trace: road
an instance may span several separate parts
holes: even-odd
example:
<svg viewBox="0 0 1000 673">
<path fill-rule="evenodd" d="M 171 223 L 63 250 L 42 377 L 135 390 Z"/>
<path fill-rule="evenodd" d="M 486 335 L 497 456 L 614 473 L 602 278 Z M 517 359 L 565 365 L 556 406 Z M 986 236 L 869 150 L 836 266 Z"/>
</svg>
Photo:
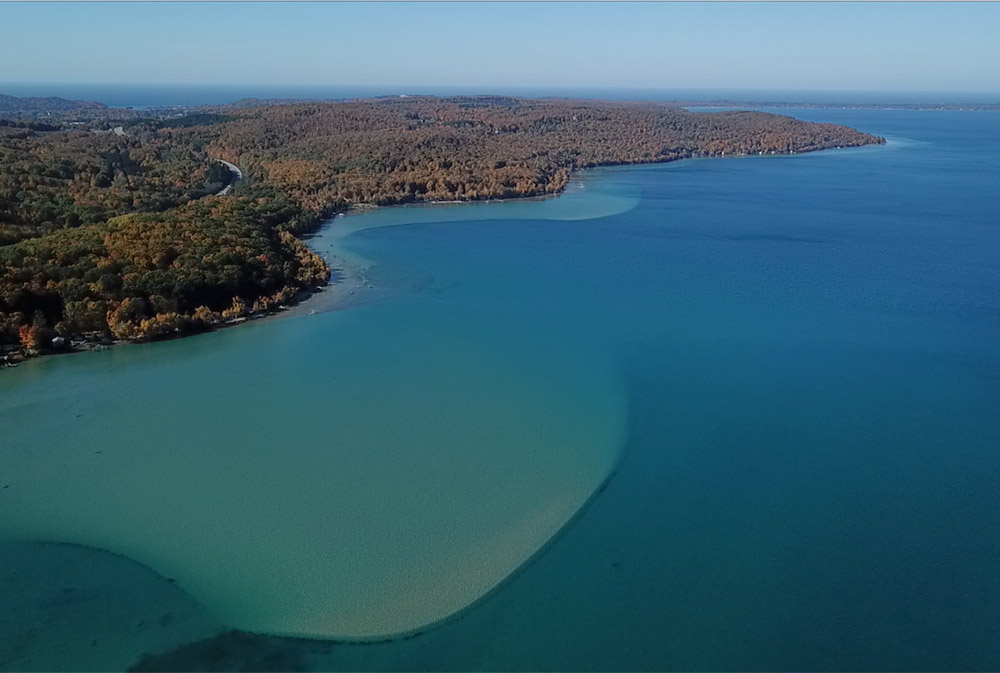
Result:
<svg viewBox="0 0 1000 673">
<path fill-rule="evenodd" d="M 227 167 L 233 175 L 233 180 L 215 195 L 222 196 L 228 194 L 235 184 L 244 178 L 244 174 L 241 168 L 230 162 L 220 159 L 214 159 L 218 162 Z M 124 130 L 123 126 L 116 126 L 111 131 L 116 135 L 122 137 L 127 137 L 128 135 Z M 102 131 L 97 131 L 97 133 L 102 133 Z"/>
<path fill-rule="evenodd" d="M 220 163 L 226 166 L 230 170 L 233 175 L 233 180 L 219 192 L 215 196 L 222 196 L 227 194 L 235 184 L 244 178 L 244 173 L 239 167 L 232 163 L 221 159 L 215 159 Z"/>
</svg>

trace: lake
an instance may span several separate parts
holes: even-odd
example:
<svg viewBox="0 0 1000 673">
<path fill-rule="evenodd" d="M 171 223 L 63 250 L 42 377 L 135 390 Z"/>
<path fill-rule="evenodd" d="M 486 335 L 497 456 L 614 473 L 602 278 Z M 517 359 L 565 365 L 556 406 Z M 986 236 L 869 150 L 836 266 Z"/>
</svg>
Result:
<svg viewBox="0 0 1000 673">
<path fill-rule="evenodd" d="M 1000 660 L 1000 286 L 1000 229 L 997 218 L 1000 112 L 791 110 L 800 119 L 841 123 L 888 138 L 888 145 L 791 156 L 700 160 L 580 172 L 559 199 L 395 208 L 335 219 L 310 244 L 368 268 L 350 310 L 328 310 L 322 294 L 295 315 L 175 341 L 34 361 L 0 373 L 0 586 L 13 607 L 0 611 L 0 669 L 119 668 L 228 627 L 263 633 L 250 647 L 276 648 L 313 669 L 721 670 L 726 669 L 997 669 Z M 420 634 L 379 644 L 327 644 L 274 636 L 372 641 Z"/>
</svg>

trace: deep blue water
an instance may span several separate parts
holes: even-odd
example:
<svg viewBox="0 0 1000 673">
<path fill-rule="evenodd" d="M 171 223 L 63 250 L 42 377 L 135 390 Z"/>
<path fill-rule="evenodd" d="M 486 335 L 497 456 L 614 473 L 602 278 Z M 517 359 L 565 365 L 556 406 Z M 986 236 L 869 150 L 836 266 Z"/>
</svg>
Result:
<svg viewBox="0 0 1000 673">
<path fill-rule="evenodd" d="M 630 380 L 630 435 L 622 468 L 608 488 L 546 556 L 478 610 L 423 639 L 343 659 L 346 667 L 715 670 L 994 670 L 1000 667 L 1000 223 L 1000 113 L 799 111 L 797 117 L 848 124 L 890 138 L 889 146 L 790 157 L 691 161 L 669 166 L 598 171 L 587 182 L 608 192 L 638 191 L 638 205 L 628 212 L 584 221 L 480 221 L 375 229 L 355 236 L 364 252 L 433 270 L 443 301 L 458 283 L 486 305 L 518 301 L 526 313 L 565 326 L 613 351 Z"/>
<path fill-rule="evenodd" d="M 269 442 L 309 420 L 320 437 L 330 411 L 321 407 L 312 380 L 354 387 L 357 372 L 375 371 L 389 401 L 373 410 L 372 423 L 393 425 L 393 367 L 401 386 L 415 386 L 407 362 L 431 362 L 418 377 L 460 366 L 478 378 L 463 396 L 510 422 L 510 382 L 497 369 L 525 382 L 525 393 L 551 401 L 551 418 L 567 412 L 545 371 L 562 371 L 574 398 L 602 399 L 604 378 L 568 375 L 613 366 L 626 385 L 627 431 L 616 475 L 543 554 L 471 611 L 414 639 L 385 644 L 320 648 L 299 642 L 312 668 L 359 670 L 997 670 L 1000 666 L 1000 390 L 1000 112 L 796 110 L 798 118 L 847 124 L 889 138 L 885 146 L 790 156 L 697 160 L 665 165 L 596 170 L 574 177 L 566 194 L 554 200 L 387 209 L 334 221 L 312 244 L 327 250 L 341 226 L 368 226 L 343 240 L 351 251 L 372 261 L 371 278 L 385 294 L 378 305 L 221 331 L 204 337 L 26 364 L 0 388 L 0 403 L 17 380 L 32 401 L 93 374 L 101 357 L 108 377 L 94 383 L 86 413 L 97 413 L 118 382 L 136 385 L 152 409 L 181 382 L 192 398 L 170 404 L 204 409 L 206 428 L 217 413 L 267 414 L 271 426 L 240 441 Z M 234 412 L 218 387 L 220 379 L 239 394 L 268 401 Z M 244 374 L 237 365 L 263 353 L 266 361 Z M 289 446 L 289 461 L 312 455 Z M 283 430 L 282 404 L 295 409 Z M 489 395 L 493 382 L 503 383 L 502 398 Z"/>
</svg>

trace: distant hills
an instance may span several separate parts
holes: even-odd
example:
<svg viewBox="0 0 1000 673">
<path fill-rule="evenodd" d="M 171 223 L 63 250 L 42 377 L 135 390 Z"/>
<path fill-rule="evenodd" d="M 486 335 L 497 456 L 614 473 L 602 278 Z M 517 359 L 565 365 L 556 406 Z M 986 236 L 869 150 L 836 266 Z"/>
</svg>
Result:
<svg viewBox="0 0 1000 673">
<path fill-rule="evenodd" d="M 56 97 L 18 97 L 0 94 L 0 112 L 59 112 L 85 110 L 99 110 L 108 109 L 108 106 L 101 103 L 90 101 L 77 101 Z"/>
<path fill-rule="evenodd" d="M 682 108 L 696 107 L 709 108 L 802 109 L 905 110 L 938 110 L 993 111 L 1000 110 L 1000 104 L 994 103 L 889 103 L 819 102 L 713 99 L 697 99 L 693 100 L 681 100 L 601 101 L 607 103 L 635 103 Z M 369 98 L 342 99 L 290 98 L 244 98 L 228 104 L 201 107 L 226 107 L 239 109 L 310 103 L 326 103 L 344 100 L 434 100 L 465 101 L 465 106 L 481 106 L 494 104 L 505 105 L 518 99 L 506 96 L 455 96 L 445 97 L 415 94 L 411 95 L 388 95 Z M 559 97 L 542 97 L 537 100 L 590 100 Z"/>
<path fill-rule="evenodd" d="M 788 109 L 834 108 L 868 110 L 891 109 L 928 110 L 1000 110 L 999 103 L 858 103 L 854 102 L 824 103 L 793 101 L 785 101 L 713 99 L 696 100 L 648 101 L 641 102 L 677 107 Z M 0 115 L 6 114 L 35 116 L 50 112 L 69 113 L 84 111 L 113 111 L 116 116 L 128 117 L 136 115 L 137 111 L 113 108 L 99 102 L 74 100 L 57 97 L 18 97 L 0 94 Z M 390 95 L 356 99 L 283 98 L 245 98 L 225 104 L 169 106 L 145 113 L 150 117 L 163 112 L 166 107 L 188 111 L 204 108 L 226 108 L 241 109 L 310 103 L 326 103 L 344 100 L 382 100 L 401 99 L 434 100 L 439 96 L 417 95 Z M 475 96 L 466 98 L 474 105 L 503 104 L 513 99 L 505 96 Z M 553 97 L 548 100 L 568 100 L 561 97 Z"/>
</svg>

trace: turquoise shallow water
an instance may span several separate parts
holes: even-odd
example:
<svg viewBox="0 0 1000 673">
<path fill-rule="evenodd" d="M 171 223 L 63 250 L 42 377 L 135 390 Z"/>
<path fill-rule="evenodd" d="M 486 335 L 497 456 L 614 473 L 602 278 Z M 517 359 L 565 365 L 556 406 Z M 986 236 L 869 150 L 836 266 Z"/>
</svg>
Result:
<svg viewBox="0 0 1000 673">
<path fill-rule="evenodd" d="M 120 349 L 56 361 L 44 371 L 27 365 L 7 382 L 22 386 L 0 406 L 0 422 L 5 428 L 3 538 L 69 541 L 121 553 L 173 578 L 223 622 L 246 630 L 318 637 L 373 638 L 405 633 L 445 618 L 480 597 L 541 547 L 600 486 L 617 460 L 624 437 L 624 398 L 610 368 L 584 349 L 552 338 L 521 340 L 521 327 L 505 319 L 438 310 L 428 295 L 421 300 L 251 325 L 190 342 Z"/>
<path fill-rule="evenodd" d="M 889 137 L 889 146 L 785 157 L 712 160 L 588 172 L 562 198 L 528 202 L 392 209 L 337 220 L 312 243 L 321 251 L 342 242 L 356 258 L 369 260 L 379 304 L 249 326 L 192 339 L 32 363 L 0 378 L 0 421 L 4 430 L 0 529 L 8 536 L 53 538 L 115 548 L 170 576 L 228 624 L 286 633 L 373 629 L 371 615 L 429 622 L 475 599 L 547 540 L 618 464 L 616 476 L 545 553 L 475 608 L 414 640 L 304 652 L 313 669 L 995 669 L 1000 666 L 1000 509 L 995 505 L 1000 466 L 1000 234 L 995 215 L 1000 117 L 997 113 L 797 110 L 795 116 L 844 123 Z M 336 554 L 368 555 L 375 565 L 338 562 Z M 420 593 L 427 587 L 458 586 L 450 597 Z M 353 567 L 349 589 L 330 575 Z M 364 587 L 390 587 L 376 601 Z"/>
</svg>

